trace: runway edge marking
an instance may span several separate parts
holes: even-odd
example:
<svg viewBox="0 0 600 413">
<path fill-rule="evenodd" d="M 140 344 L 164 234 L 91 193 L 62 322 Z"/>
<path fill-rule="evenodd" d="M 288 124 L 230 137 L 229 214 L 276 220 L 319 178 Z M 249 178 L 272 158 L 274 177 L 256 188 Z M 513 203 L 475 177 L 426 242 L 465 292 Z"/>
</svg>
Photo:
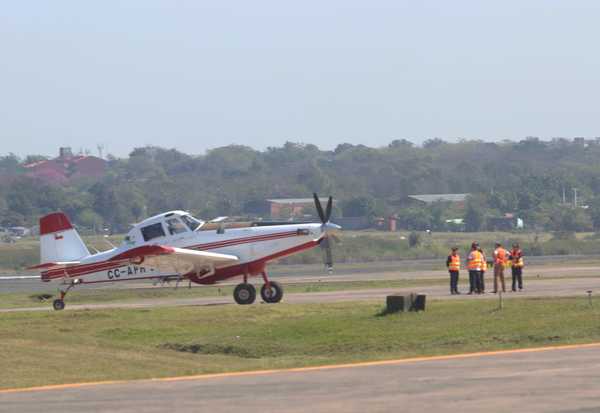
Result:
<svg viewBox="0 0 600 413">
<path fill-rule="evenodd" d="M 56 390 L 119 384 L 137 384 L 157 382 L 168 382 L 187 381 L 220 378 L 238 377 L 284 373 L 306 372 L 350 368 L 405 364 L 430 361 L 438 361 L 514 354 L 564 350 L 569 350 L 600 347 L 600 342 L 591 343 L 553 346 L 490 351 L 434 356 L 429 356 L 400 359 L 350 363 L 304 367 L 233 372 L 194 375 L 132 380 L 112 380 L 92 382 L 73 383 L 20 388 L 0 389 L 1 394 Z"/>
</svg>

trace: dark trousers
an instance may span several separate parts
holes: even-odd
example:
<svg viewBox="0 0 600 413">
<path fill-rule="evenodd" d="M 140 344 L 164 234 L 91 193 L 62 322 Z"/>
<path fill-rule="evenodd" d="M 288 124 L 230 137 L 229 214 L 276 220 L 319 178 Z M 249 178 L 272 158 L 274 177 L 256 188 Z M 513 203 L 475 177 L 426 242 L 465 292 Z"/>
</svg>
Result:
<svg viewBox="0 0 600 413">
<path fill-rule="evenodd" d="M 479 290 L 480 292 L 484 292 L 485 290 L 485 281 L 484 279 L 485 271 L 480 271 L 479 274 Z"/>
<path fill-rule="evenodd" d="M 477 292 L 481 291 L 480 290 L 480 271 L 474 270 L 469 270 L 469 275 L 470 293 Z"/>
<path fill-rule="evenodd" d="M 520 291 L 523 288 L 522 273 L 522 268 L 520 267 L 512 267 L 512 291 L 516 291 L 517 284 Z"/>
<path fill-rule="evenodd" d="M 459 271 L 455 271 L 451 270 L 449 271 L 450 277 L 450 292 L 453 293 L 457 293 L 458 291 L 457 289 L 459 277 Z"/>
</svg>

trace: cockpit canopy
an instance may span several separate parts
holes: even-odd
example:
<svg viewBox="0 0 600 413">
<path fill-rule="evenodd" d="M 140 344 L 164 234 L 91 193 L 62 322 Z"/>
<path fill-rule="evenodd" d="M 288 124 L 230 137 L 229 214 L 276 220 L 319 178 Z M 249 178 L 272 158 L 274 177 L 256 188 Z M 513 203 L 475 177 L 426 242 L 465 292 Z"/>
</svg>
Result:
<svg viewBox="0 0 600 413">
<path fill-rule="evenodd" d="M 124 243 L 129 244 L 141 244 L 155 240 L 159 243 L 161 238 L 167 238 L 190 232 L 194 232 L 204 225 L 204 221 L 195 218 L 190 214 L 184 211 L 171 211 L 147 219 L 136 225 L 131 229 L 125 238 Z"/>
</svg>

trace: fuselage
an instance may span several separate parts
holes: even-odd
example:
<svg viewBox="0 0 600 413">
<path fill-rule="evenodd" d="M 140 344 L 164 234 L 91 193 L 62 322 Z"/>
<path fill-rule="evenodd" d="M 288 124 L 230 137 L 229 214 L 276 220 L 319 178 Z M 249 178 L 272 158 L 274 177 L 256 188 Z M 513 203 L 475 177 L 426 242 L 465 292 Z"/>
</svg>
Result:
<svg viewBox="0 0 600 413">
<path fill-rule="evenodd" d="M 158 278 L 173 276 L 180 276 L 200 284 L 211 284 L 229 278 L 242 275 L 257 275 L 264 271 L 266 263 L 275 259 L 311 248 L 319 244 L 324 235 L 321 223 L 309 223 L 269 226 L 252 226 L 241 228 L 230 228 L 222 227 L 212 230 L 202 230 L 204 223 L 193 218 L 183 211 L 174 211 L 149 218 L 134 226 L 125 238 L 122 244 L 115 248 L 81 258 L 78 264 L 66 268 L 52 269 L 41 273 L 44 281 L 78 279 L 82 284 Z M 173 269 L 160 268 L 135 257 L 128 257 L 127 252 L 139 247 L 156 245 L 228 254 L 238 257 L 239 261 L 233 265 L 217 266 L 201 274 L 194 272 L 181 273 Z"/>
</svg>

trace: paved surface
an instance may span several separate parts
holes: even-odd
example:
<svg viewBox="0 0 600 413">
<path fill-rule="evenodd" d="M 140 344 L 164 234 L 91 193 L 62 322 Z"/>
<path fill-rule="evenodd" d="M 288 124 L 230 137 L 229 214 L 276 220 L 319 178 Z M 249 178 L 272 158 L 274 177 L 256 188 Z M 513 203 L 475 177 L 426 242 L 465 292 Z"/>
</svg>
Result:
<svg viewBox="0 0 600 413">
<path fill-rule="evenodd" d="M 384 261 L 369 263 L 345 264 L 337 264 L 334 275 L 326 274 L 322 265 L 318 264 L 304 265 L 277 265 L 269 266 L 269 273 L 273 279 L 279 280 L 285 283 L 295 283 L 320 281 L 340 281 L 418 279 L 427 279 L 447 277 L 447 272 L 444 267 L 442 259 L 425 259 L 423 260 Z M 525 270 L 526 279 L 541 277 L 565 277 L 600 276 L 600 256 L 594 255 L 585 256 L 551 256 L 527 257 L 527 266 Z M 55 284 L 41 282 L 35 279 L 4 280 L 0 273 L 0 292 L 33 292 L 56 291 Z M 84 288 L 112 289 L 117 288 L 153 288 L 152 280 L 139 282 L 122 282 L 88 285 Z M 11 274 L 8 276 L 31 276 L 35 273 L 23 273 L 21 274 Z M 239 278 L 230 280 L 234 283 L 239 282 Z M 467 272 L 463 269 L 462 276 L 466 276 Z"/>
<path fill-rule="evenodd" d="M 451 296 L 448 291 L 448 286 L 429 286 L 402 288 L 387 288 L 322 292 L 284 294 L 284 302 L 291 303 L 316 303 L 354 301 L 377 300 L 383 303 L 387 295 L 394 293 L 400 293 L 417 292 L 427 294 L 428 300 L 447 299 L 481 299 L 498 300 L 498 295 L 488 293 L 483 295 L 465 296 L 467 295 Z M 600 295 L 600 277 L 583 277 L 581 278 L 553 279 L 535 279 L 526 281 L 526 291 L 514 293 L 508 292 L 502 296 L 507 299 L 526 297 L 579 296 L 587 300 L 587 291 L 592 290 L 596 295 Z M 102 309 L 121 308 L 145 308 L 167 306 L 201 306 L 234 304 L 233 297 L 168 298 L 152 299 L 146 299 L 133 302 L 90 304 L 68 304 L 68 296 L 66 310 Z M 41 306 L 21 308 L 0 309 L 0 313 L 30 311 L 52 311 L 51 303 Z M 261 305 L 261 300 L 257 299 L 255 305 Z"/>
<path fill-rule="evenodd" d="M 600 411 L 600 345 L 584 347 L 530 352 L 512 352 L 464 357 L 335 368 L 199 378 L 170 381 L 143 381 L 13 393 L 0 393 L 0 412 L 140 412 L 224 412 L 241 411 L 246 413 L 283 412 L 461 412 L 562 412 L 579 413 Z"/>
</svg>

